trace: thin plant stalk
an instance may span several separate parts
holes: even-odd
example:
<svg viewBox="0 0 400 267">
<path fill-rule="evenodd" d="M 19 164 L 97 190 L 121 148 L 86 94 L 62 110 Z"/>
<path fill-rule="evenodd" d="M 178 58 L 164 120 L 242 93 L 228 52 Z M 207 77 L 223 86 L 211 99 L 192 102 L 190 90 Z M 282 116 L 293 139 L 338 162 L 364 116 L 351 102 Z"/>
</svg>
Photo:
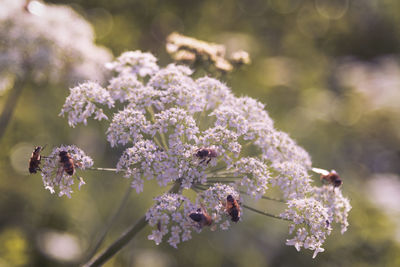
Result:
<svg viewBox="0 0 400 267">
<path fill-rule="evenodd" d="M 118 218 L 126 204 L 129 198 L 132 188 L 129 184 L 129 186 L 121 201 L 119 206 L 117 210 L 116 210 L 103 229 L 101 234 L 100 237 L 90 253 L 88 255 L 86 259 L 86 260 L 90 260 L 95 254 L 103 242 L 105 238 L 111 227 L 116 220 Z"/>
<path fill-rule="evenodd" d="M 286 201 L 282 199 L 265 196 L 260 197 L 263 199 L 265 199 L 278 202 L 282 203 L 286 203 Z"/>
<path fill-rule="evenodd" d="M 263 196 L 260 197 L 263 199 L 279 202 L 282 203 L 286 203 L 286 201 L 282 199 L 278 198 L 271 197 L 263 195 Z M 239 193 L 247 195 L 250 195 L 248 194 L 244 191 L 239 191 Z"/>
<path fill-rule="evenodd" d="M 141 231 L 148 223 L 145 216 L 142 216 L 136 223 L 129 228 L 112 244 L 107 248 L 99 255 L 82 266 L 87 267 L 94 267 L 103 265 L 107 261 L 112 257 L 124 247 L 135 237 L 137 233 Z M 181 190 L 181 179 L 177 180 L 169 191 L 169 193 L 179 193 Z"/>
<path fill-rule="evenodd" d="M 266 216 L 271 217 L 277 219 L 289 221 L 291 220 L 286 219 L 276 215 L 261 211 L 246 205 L 243 205 L 241 206 L 252 211 L 260 214 Z"/>
<path fill-rule="evenodd" d="M 226 183 L 231 184 L 229 183 L 234 183 L 237 181 L 231 180 L 207 180 L 207 183 L 212 183 L 210 184 L 219 183 L 225 184 Z"/>
<path fill-rule="evenodd" d="M 241 179 L 244 177 L 236 176 L 210 176 L 206 178 L 212 179 L 210 178 L 215 179 L 223 179 L 230 178 L 237 179 Z"/>
<path fill-rule="evenodd" d="M 117 169 L 113 168 L 106 168 L 92 167 L 93 168 L 88 168 L 85 170 L 91 170 L 104 171 L 108 171 L 117 172 Z"/>
<path fill-rule="evenodd" d="M 17 80 L 13 87 L 10 91 L 7 99 L 6 99 L 4 107 L 0 116 L 0 139 L 2 138 L 10 121 L 17 104 L 17 102 L 26 84 L 26 80 L 24 79 L 22 80 Z"/>
<path fill-rule="evenodd" d="M 82 266 L 86 267 L 90 267 L 101 266 L 118 252 L 130 242 L 136 235 L 139 232 L 147 225 L 146 217 L 142 216 L 138 221 L 127 230 L 112 244 L 103 252 L 99 255 L 84 265 Z"/>
</svg>

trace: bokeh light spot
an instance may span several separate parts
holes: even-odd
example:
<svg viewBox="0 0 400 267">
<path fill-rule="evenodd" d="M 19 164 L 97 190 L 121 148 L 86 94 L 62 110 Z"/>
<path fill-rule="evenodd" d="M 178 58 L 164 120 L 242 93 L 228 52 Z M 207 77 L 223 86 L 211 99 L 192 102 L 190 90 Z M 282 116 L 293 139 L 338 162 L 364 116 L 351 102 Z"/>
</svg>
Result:
<svg viewBox="0 0 400 267">
<path fill-rule="evenodd" d="M 16 172 L 23 175 L 29 175 L 28 168 L 29 157 L 30 158 L 34 148 L 34 145 L 28 143 L 23 142 L 16 144 L 11 150 L 10 157 L 11 165 Z"/>
<path fill-rule="evenodd" d="M 48 256 L 55 259 L 62 261 L 74 261 L 78 259 L 81 255 L 82 251 L 78 238 L 68 233 L 58 232 L 49 230 L 39 234 L 38 241 L 39 247 L 42 252 Z"/>
<path fill-rule="evenodd" d="M 274 11 L 281 14 L 288 14 L 293 12 L 297 10 L 297 9 L 303 1 L 304 0 L 270 0 L 269 3 L 269 4 Z"/>
<path fill-rule="evenodd" d="M 106 9 L 102 8 L 94 8 L 96 9 L 91 9 L 88 13 L 89 19 L 92 24 L 93 24 L 97 38 L 102 38 L 109 34 L 111 31 L 113 27 L 113 18 L 111 14 Z"/>
<path fill-rule="evenodd" d="M 300 31 L 305 35 L 311 38 L 316 38 L 321 37 L 325 35 L 329 28 L 329 20 L 327 20 L 320 16 L 317 11 L 312 7 L 308 6 L 303 8 L 298 12 L 297 21 L 297 25 Z"/>
<path fill-rule="evenodd" d="M 353 125 L 358 122 L 361 117 L 364 113 L 365 109 L 362 104 L 358 100 L 358 94 L 353 94 L 349 93 L 340 98 L 338 97 L 334 100 L 330 107 L 331 115 L 336 121 L 345 126 L 349 126 Z"/>
<path fill-rule="evenodd" d="M 39 16 L 41 16 L 45 11 L 45 6 L 41 3 L 37 1 L 30 1 L 27 6 L 27 10 L 32 14 Z"/>
<path fill-rule="evenodd" d="M 342 18 L 346 13 L 349 7 L 349 0 L 334 0 L 336 1 L 328 0 L 315 0 L 315 5 L 316 9 L 320 15 L 324 17 L 329 19 L 336 20 Z"/>
<path fill-rule="evenodd" d="M 267 1 L 265 0 L 249 0 L 245 1 L 241 0 L 237 0 L 237 4 L 241 11 L 246 14 L 250 16 L 260 16 L 264 14 L 266 10 L 267 6 Z"/>
</svg>

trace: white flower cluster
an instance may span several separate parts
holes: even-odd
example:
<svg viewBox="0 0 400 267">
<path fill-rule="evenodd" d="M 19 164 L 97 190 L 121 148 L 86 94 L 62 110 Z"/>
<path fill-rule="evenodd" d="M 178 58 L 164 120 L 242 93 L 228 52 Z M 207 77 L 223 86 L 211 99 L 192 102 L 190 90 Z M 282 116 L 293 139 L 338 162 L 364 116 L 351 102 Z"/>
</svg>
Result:
<svg viewBox="0 0 400 267">
<path fill-rule="evenodd" d="M 142 111 L 132 109 L 128 107 L 121 111 L 115 114 L 113 119 L 108 129 L 107 134 L 108 134 L 107 139 L 113 147 L 119 144 L 124 145 L 130 143 L 134 144 L 140 140 L 143 140 L 143 134 L 149 134 L 149 125 L 150 125 Z"/>
<path fill-rule="evenodd" d="M 190 214 L 200 214 L 203 216 L 208 216 L 212 221 L 211 225 L 211 230 L 215 230 L 215 226 L 219 225 L 221 229 L 226 230 L 230 225 L 230 218 L 225 208 L 224 202 L 226 202 L 227 196 L 230 195 L 236 199 L 239 199 L 239 195 L 233 187 L 226 185 L 216 184 L 198 196 L 194 205 L 188 198 L 178 194 L 167 193 L 155 198 L 156 204 L 147 211 L 146 218 L 150 226 L 154 227 L 151 234 L 148 237 L 149 240 L 153 240 L 157 245 L 161 243 L 164 236 L 169 235 L 168 243 L 177 249 L 177 244 L 191 239 L 191 235 L 192 231 L 200 232 L 203 228 L 201 224 L 191 219 Z"/>
<path fill-rule="evenodd" d="M 232 218 L 228 214 L 226 207 L 227 198 L 230 194 L 237 202 L 241 203 L 241 200 L 239 194 L 236 189 L 232 186 L 218 183 L 216 183 L 200 194 L 196 202 L 196 203 L 203 202 L 205 206 L 209 212 L 209 214 L 213 220 L 213 224 L 218 224 L 222 230 L 227 230 L 231 224 Z"/>
<path fill-rule="evenodd" d="M 314 194 L 313 195 L 316 200 L 322 203 L 324 207 L 326 207 L 328 212 L 329 218 L 329 222 L 335 222 L 341 224 L 341 232 L 342 234 L 347 231 L 348 223 L 348 219 L 347 221 L 349 211 L 351 210 L 351 206 L 349 200 L 343 196 L 341 190 L 332 190 L 332 186 L 325 185 L 321 187 L 313 187 Z"/>
<path fill-rule="evenodd" d="M 37 81 L 49 81 L 54 82 L 65 81 L 72 84 L 85 79 L 103 80 L 105 71 L 104 64 L 112 58 L 111 52 L 94 44 L 94 32 L 90 24 L 86 21 L 70 7 L 59 5 L 51 5 L 38 1 L 14 0 L 0 0 L 0 38 L 1 42 L 0 51 L 0 80 L 13 74 L 17 74 L 22 77 L 30 76 Z"/>
<path fill-rule="evenodd" d="M 139 75 L 140 77 L 144 77 L 148 75 L 152 75 L 157 72 L 159 68 L 157 64 L 157 59 L 150 53 L 143 53 L 139 51 L 131 51 L 123 53 L 120 57 L 117 58 L 115 62 L 109 63 L 106 64 L 107 68 L 123 74 Z"/>
<path fill-rule="evenodd" d="M 329 235 L 332 229 L 330 225 L 328 210 L 318 201 L 312 198 L 305 198 L 303 199 L 295 199 L 288 202 L 288 208 L 280 217 L 293 221 L 289 227 L 289 233 L 291 234 L 295 232 L 294 238 L 287 240 L 286 244 L 295 246 L 295 247 L 299 252 L 302 246 L 307 249 L 314 250 L 313 258 L 315 258 L 318 253 L 325 250 L 321 247 L 325 240 L 327 235 Z"/>
<path fill-rule="evenodd" d="M 289 199 L 293 199 L 302 198 L 308 193 L 312 192 L 311 180 L 309 175 L 307 171 L 301 164 L 294 162 L 286 161 L 288 162 L 279 162 L 272 165 L 278 174 L 271 182 L 273 186 L 279 186 L 282 191 L 285 198 Z"/>
<path fill-rule="evenodd" d="M 114 106 L 114 101 L 111 97 L 109 92 L 96 83 L 92 82 L 87 82 L 70 89 L 70 94 L 67 98 L 65 103 L 61 111 L 60 115 L 68 114 L 68 119 L 70 127 L 75 127 L 77 124 L 83 122 L 86 126 L 87 119 L 95 113 L 95 120 L 109 119 L 103 112 L 102 108 L 100 108 L 95 104 L 107 105 L 109 109 Z"/>
<path fill-rule="evenodd" d="M 331 186 L 325 185 L 321 187 L 313 187 L 311 197 L 300 199 L 296 199 L 289 201 L 287 210 L 281 214 L 281 217 L 293 221 L 289 228 L 290 235 L 295 231 L 295 236 L 291 239 L 287 241 L 287 245 L 293 245 L 299 252 L 302 246 L 307 249 L 314 250 L 313 258 L 315 258 L 318 253 L 325 250 L 321 247 L 326 238 L 331 233 L 333 221 L 341 225 L 341 231 L 342 235 L 347 229 L 348 225 L 347 217 L 351 207 L 348 199 L 343 197 L 340 190 L 333 190 Z"/>
<path fill-rule="evenodd" d="M 182 189 L 206 190 L 199 194 L 194 206 L 196 210 L 203 206 L 211 216 L 214 225 L 219 224 L 223 230 L 229 227 L 230 221 L 226 211 L 228 194 L 239 201 L 238 191 L 242 189 L 249 196 L 258 200 L 273 187 L 280 189 L 283 198 L 288 201 L 289 208 L 283 217 L 294 222 L 293 227 L 304 230 L 296 230 L 296 249 L 302 246 L 318 251 L 322 251 L 321 245 L 330 231 L 330 223 L 334 220 L 342 225 L 343 232 L 347 226 L 347 214 L 350 209 L 349 202 L 339 194 L 332 195 L 323 188 L 321 192 L 314 188 L 309 173 L 311 169 L 311 160 L 307 152 L 286 134 L 275 129 L 272 120 L 260 102 L 248 97 L 235 97 L 228 87 L 216 79 L 204 77 L 195 80 L 191 77 L 192 72 L 188 67 L 171 64 L 163 68 L 157 66 L 156 59 L 150 54 L 137 51 L 124 53 L 114 62 L 108 65 L 116 74 L 105 88 L 90 83 L 82 84 L 72 90 L 61 113 L 67 114 L 70 125 L 74 126 L 80 122 L 85 122 L 94 112 L 99 120 L 105 116 L 103 112 L 95 103 L 111 108 L 115 101 L 121 102 L 123 107 L 120 111 L 110 110 L 114 115 L 106 133 L 111 146 L 126 146 L 118 162 L 117 170 L 132 181 L 131 185 L 138 192 L 143 192 L 144 180 L 155 179 L 160 186 L 165 186 L 172 182 L 179 183 Z M 159 197 L 158 203 L 169 203 L 162 207 L 153 206 L 148 216 L 151 225 L 162 225 L 151 236 L 158 244 L 169 229 L 165 228 L 169 220 L 173 221 L 170 243 L 175 246 L 179 241 L 188 239 L 189 234 L 183 226 L 190 222 L 193 226 L 193 221 L 188 218 L 187 210 L 180 212 L 181 219 L 172 219 L 166 215 L 169 205 L 175 209 L 174 218 L 178 218 L 175 210 L 179 210 L 177 203 L 189 203 L 186 199 L 173 195 Z M 188 204 L 183 204 L 186 209 L 194 208 Z M 234 221 L 240 221 L 239 215 Z M 301 228 L 298 224 L 307 225 Z"/>
<path fill-rule="evenodd" d="M 54 148 L 50 155 L 44 158 L 42 158 L 43 162 L 41 175 L 45 188 L 49 190 L 52 194 L 55 193 L 56 186 L 60 189 L 58 194 L 60 197 L 64 195 L 71 197 L 72 190 L 72 186 L 76 177 L 79 181 L 79 188 L 85 183 L 82 178 L 75 174 L 77 168 L 83 170 L 89 168 L 93 165 L 93 160 L 88 156 L 80 149 L 73 145 L 66 146 L 62 145 L 62 146 Z M 68 153 L 67 157 L 71 159 L 71 165 L 67 166 L 61 162 L 60 152 L 64 152 L 63 151 Z M 74 173 L 72 175 L 68 174 L 69 171 Z"/>
<path fill-rule="evenodd" d="M 146 219 L 150 226 L 156 227 L 149 236 L 149 240 L 154 240 L 157 245 L 161 243 L 164 236 L 171 232 L 170 237 L 168 241 L 170 245 L 176 248 L 178 243 L 191 239 L 191 226 L 193 223 L 188 215 L 192 211 L 196 209 L 187 198 L 177 194 L 165 194 L 155 198 L 156 204 L 146 212 Z"/>
<path fill-rule="evenodd" d="M 242 180 L 238 183 L 242 186 L 247 185 L 247 194 L 255 198 L 255 199 L 259 199 L 265 194 L 271 179 L 270 173 L 267 167 L 268 166 L 258 159 L 249 157 L 242 158 L 235 163 L 235 174 L 242 176 Z"/>
</svg>

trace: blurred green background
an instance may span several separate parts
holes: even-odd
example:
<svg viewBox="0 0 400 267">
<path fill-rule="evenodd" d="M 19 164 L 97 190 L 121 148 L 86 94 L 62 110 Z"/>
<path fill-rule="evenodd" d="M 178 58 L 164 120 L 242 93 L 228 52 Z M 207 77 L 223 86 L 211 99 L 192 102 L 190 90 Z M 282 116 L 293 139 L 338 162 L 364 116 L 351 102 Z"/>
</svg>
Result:
<svg viewBox="0 0 400 267">
<path fill-rule="evenodd" d="M 400 108 L 400 2 L 395 0 L 266 0 L 230 1 L 226 0 L 182 1 L 77 0 L 73 1 L 45 1 L 71 6 L 93 24 L 97 35 L 97 42 L 111 49 L 116 57 L 123 51 L 138 49 L 155 53 L 163 66 L 171 61 L 165 50 L 165 37 L 174 31 L 203 40 L 226 44 L 228 52 L 243 49 L 251 54 L 252 64 L 225 77 L 227 83 L 237 95 L 249 95 L 263 102 L 278 128 L 287 132 L 311 154 L 315 166 L 338 171 L 344 179 L 343 192 L 351 200 L 350 225 L 344 236 L 335 230 L 323 246 L 327 249 L 313 260 L 311 251 L 297 252 L 294 247 L 286 247 L 287 223 L 244 211 L 243 221 L 226 232 L 204 231 L 201 235 L 193 234 L 193 240 L 179 244 L 178 251 L 167 244 L 156 245 L 146 238 L 150 231 L 148 227 L 105 266 L 375 266 L 400 266 Z M 0 266 L 75 266 L 82 260 L 125 194 L 130 182 L 113 173 L 89 172 L 82 174 L 88 184 L 79 191 L 75 190 L 71 199 L 56 197 L 43 188 L 40 175 L 28 175 L 27 162 L 34 145 L 48 144 L 48 149 L 59 144 L 75 144 L 83 148 L 94 159 L 96 167 L 114 167 L 122 150 L 112 150 L 104 138 L 105 124 L 90 121 L 87 127 L 68 128 L 66 119 L 57 116 L 68 93 L 68 88 L 44 85 L 40 87 L 31 85 L 25 88 L 12 119 L 0 144 Z M 103 248 L 145 212 L 161 189 L 152 189 L 151 182 L 145 186 L 145 194 L 138 195 L 132 192 L 123 212 L 106 238 Z M 259 206 L 267 209 L 276 204 L 265 201 Z M 4 105 L 6 95 L 0 97 L 0 107 Z M 62 241 L 64 247 L 56 246 Z"/>
</svg>

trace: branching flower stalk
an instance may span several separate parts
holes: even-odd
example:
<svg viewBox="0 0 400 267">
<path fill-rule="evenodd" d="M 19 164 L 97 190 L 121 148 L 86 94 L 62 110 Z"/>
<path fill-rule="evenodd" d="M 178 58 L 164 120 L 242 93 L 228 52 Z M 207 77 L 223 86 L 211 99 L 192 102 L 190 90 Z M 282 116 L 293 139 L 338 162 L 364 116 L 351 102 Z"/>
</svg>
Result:
<svg viewBox="0 0 400 267">
<path fill-rule="evenodd" d="M 179 243 L 191 239 L 192 232 L 200 233 L 204 228 L 227 230 L 234 223 L 240 223 L 246 219 L 244 208 L 275 218 L 289 221 L 289 233 L 294 235 L 285 242 L 299 250 L 303 247 L 314 251 L 314 257 L 323 250 L 322 245 L 336 223 L 340 224 L 343 232 L 348 228 L 347 216 L 351 207 L 348 200 L 342 196 L 341 189 L 327 185 L 320 187 L 313 185 L 310 173 L 312 164 L 309 154 L 286 134 L 276 129 L 263 104 L 249 97 L 236 97 L 224 83 L 210 77 L 192 78 L 192 70 L 187 67 L 173 64 L 163 67 L 157 66 L 157 60 L 152 54 L 136 51 L 124 53 L 107 67 L 116 74 L 105 87 L 93 82 L 86 82 L 71 89 L 60 115 L 67 116 L 69 125 L 73 127 L 92 118 L 109 123 L 106 138 L 112 147 L 121 146 L 125 148 L 116 166 L 116 171 L 131 181 L 131 186 L 140 194 L 144 189 L 144 180 L 154 179 L 161 188 L 174 184 L 174 189 L 155 198 L 155 202 L 143 218 L 87 266 L 98 266 L 98 262 L 104 262 L 124 246 L 146 224 L 153 228 L 148 238 L 158 244 L 165 240 L 176 249 Z M 264 198 L 286 205 L 286 209 L 279 215 L 272 215 L 246 205 L 244 196 L 258 201 Z M 72 192 L 53 178 L 53 172 L 42 171 L 43 179 L 47 188 L 54 190 L 58 185 L 61 195 Z M 84 155 L 78 150 L 69 148 L 71 155 L 79 154 L 75 160 L 83 162 Z M 198 193 L 194 199 L 186 197 L 186 192 L 189 188 Z M 271 190 L 280 192 L 280 200 L 267 196 Z M 57 161 L 57 157 L 51 157 L 44 164 L 55 167 L 49 163 Z M 118 111 L 113 107 L 119 101 L 124 107 Z M 90 169 L 89 161 L 80 165 Z"/>
<path fill-rule="evenodd" d="M 25 80 L 20 80 L 16 82 L 15 82 L 13 90 L 10 92 L 3 108 L 0 115 L 0 140 L 2 136 L 3 136 L 7 126 L 10 121 L 12 116 L 18 100 L 23 90 L 26 85 L 26 80 L 24 79 Z"/>
<path fill-rule="evenodd" d="M 114 212 L 114 213 L 103 228 L 100 234 L 96 232 L 96 236 L 99 236 L 98 240 L 93 247 L 88 253 L 88 255 L 86 258 L 87 261 L 91 259 L 95 255 L 102 244 L 108 232 L 111 228 L 113 224 L 122 212 L 123 209 L 127 203 L 132 189 L 131 187 L 128 187 L 128 189 L 124 195 L 119 206 Z"/>
</svg>

